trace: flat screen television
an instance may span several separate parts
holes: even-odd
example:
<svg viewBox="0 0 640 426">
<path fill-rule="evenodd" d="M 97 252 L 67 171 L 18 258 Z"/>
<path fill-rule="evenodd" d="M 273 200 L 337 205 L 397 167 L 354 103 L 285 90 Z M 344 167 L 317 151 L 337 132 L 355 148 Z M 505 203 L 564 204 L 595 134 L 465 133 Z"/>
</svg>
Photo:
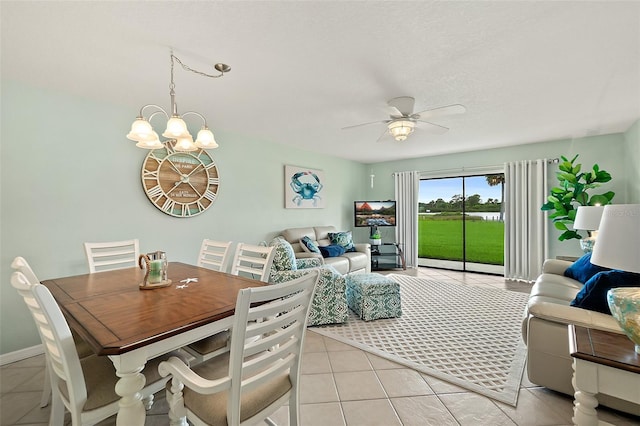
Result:
<svg viewBox="0 0 640 426">
<path fill-rule="evenodd" d="M 396 201 L 354 201 L 354 219 L 355 227 L 373 227 L 396 226 Z"/>
</svg>

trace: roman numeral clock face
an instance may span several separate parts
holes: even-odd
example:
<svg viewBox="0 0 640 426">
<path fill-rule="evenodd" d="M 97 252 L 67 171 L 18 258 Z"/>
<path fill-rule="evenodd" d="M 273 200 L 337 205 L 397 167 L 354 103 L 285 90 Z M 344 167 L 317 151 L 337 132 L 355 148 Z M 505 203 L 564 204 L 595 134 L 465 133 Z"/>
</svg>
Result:
<svg viewBox="0 0 640 426">
<path fill-rule="evenodd" d="M 206 151 L 202 150 L 191 152 L 180 152 L 174 151 L 173 142 L 167 142 L 164 148 L 150 151 L 146 157 L 142 169 L 142 182 L 144 191 L 151 202 L 166 214 L 176 217 L 190 217 L 200 214 L 211 206 L 216 198 L 219 186 L 219 176 L 216 164 Z"/>
</svg>

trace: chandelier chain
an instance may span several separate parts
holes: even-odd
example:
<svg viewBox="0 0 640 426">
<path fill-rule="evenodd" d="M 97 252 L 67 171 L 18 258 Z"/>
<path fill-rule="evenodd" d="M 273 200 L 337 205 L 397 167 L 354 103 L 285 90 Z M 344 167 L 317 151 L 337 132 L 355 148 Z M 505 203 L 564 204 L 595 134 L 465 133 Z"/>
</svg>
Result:
<svg viewBox="0 0 640 426">
<path fill-rule="evenodd" d="M 213 75 L 202 72 L 191 68 L 182 62 L 179 58 L 172 54 L 171 53 L 172 63 L 172 82 L 173 80 L 173 59 L 174 59 L 181 65 L 184 70 L 192 72 L 199 75 L 211 78 L 218 78 L 223 76 L 224 72 L 221 71 L 219 75 Z"/>
</svg>

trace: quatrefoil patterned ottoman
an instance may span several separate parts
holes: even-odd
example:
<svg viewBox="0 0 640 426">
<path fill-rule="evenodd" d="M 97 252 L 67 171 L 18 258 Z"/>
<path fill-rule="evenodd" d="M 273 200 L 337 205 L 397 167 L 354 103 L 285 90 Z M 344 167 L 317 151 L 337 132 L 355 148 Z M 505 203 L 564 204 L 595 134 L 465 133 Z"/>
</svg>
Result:
<svg viewBox="0 0 640 426">
<path fill-rule="evenodd" d="M 380 274 L 374 273 L 359 273 L 355 274 L 350 274 L 345 277 L 346 283 L 346 296 L 348 306 L 362 319 L 367 321 L 384 318 L 395 318 L 402 315 L 400 290 L 400 287 L 398 283 Z"/>
</svg>

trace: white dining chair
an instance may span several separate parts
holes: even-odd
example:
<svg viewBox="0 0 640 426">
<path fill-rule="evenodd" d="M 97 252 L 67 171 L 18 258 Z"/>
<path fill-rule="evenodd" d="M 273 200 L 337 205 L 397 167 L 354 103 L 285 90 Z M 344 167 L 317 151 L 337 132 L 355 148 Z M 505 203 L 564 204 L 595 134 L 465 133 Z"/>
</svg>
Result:
<svg viewBox="0 0 640 426">
<path fill-rule="evenodd" d="M 49 425 L 63 425 L 65 408 L 70 412 L 72 425 L 92 425 L 118 413 L 120 396 L 116 394 L 115 389 L 118 378 L 112 362 L 107 356 L 94 355 L 80 359 L 76 351 L 71 331 L 62 312 L 47 287 L 38 283 L 31 283 L 22 272 L 17 271 L 12 274 L 11 283 L 20 293 L 28 307 L 36 324 L 49 361 L 49 373 L 52 392 L 52 404 Z M 164 387 L 167 380 L 160 377 L 157 370 L 159 363 L 171 357 L 180 356 L 176 351 L 148 361 L 142 373 L 146 380 L 146 386 L 140 391 L 148 410 L 153 400 L 153 394 Z"/>
<path fill-rule="evenodd" d="M 207 239 L 204 239 L 198 256 L 197 266 L 203 267 L 222 272 L 226 272 L 226 269 L 232 241 L 224 242 Z"/>
<path fill-rule="evenodd" d="M 205 362 L 191 369 L 176 357 L 160 363 L 159 370 L 162 377 L 171 376 L 171 384 L 167 388 L 167 401 L 170 407 L 169 416 L 171 422 L 177 424 L 185 417 L 195 425 L 236 425 L 255 424 L 261 421 L 274 424 L 268 417 L 288 402 L 290 426 L 299 425 L 299 380 L 302 351 L 309 309 L 319 276 L 318 271 L 312 271 L 297 279 L 277 285 L 239 290 L 233 322 L 230 352 Z M 256 340 L 251 337 L 266 336 Z"/>
<path fill-rule="evenodd" d="M 254 245 L 243 243 L 239 243 L 236 249 L 230 273 L 234 275 L 247 276 L 267 283 L 275 254 L 273 246 L 269 247 Z"/>
<path fill-rule="evenodd" d="M 139 254 L 139 243 L 138 239 L 107 242 L 85 242 L 84 247 L 90 273 L 137 266 Z"/>
<path fill-rule="evenodd" d="M 23 257 L 19 256 L 12 261 L 11 266 L 14 270 L 20 271 L 25 277 L 27 281 L 30 285 L 40 283 L 40 281 L 27 261 Z M 47 406 L 49 403 L 51 395 L 51 384 L 49 378 L 49 361 L 45 351 L 45 365 L 43 389 L 40 406 L 41 408 Z M 77 352 L 79 357 L 82 358 L 95 354 L 86 341 L 75 333 L 72 333 Z"/>
<path fill-rule="evenodd" d="M 236 249 L 231 270 L 231 274 L 236 275 L 245 274 L 264 282 L 267 282 L 273 259 L 275 255 L 274 247 L 265 247 L 239 243 Z M 230 330 L 225 330 L 193 343 L 183 348 L 187 352 L 193 357 L 190 364 L 194 365 L 198 364 L 229 351 L 230 334 Z"/>
</svg>

